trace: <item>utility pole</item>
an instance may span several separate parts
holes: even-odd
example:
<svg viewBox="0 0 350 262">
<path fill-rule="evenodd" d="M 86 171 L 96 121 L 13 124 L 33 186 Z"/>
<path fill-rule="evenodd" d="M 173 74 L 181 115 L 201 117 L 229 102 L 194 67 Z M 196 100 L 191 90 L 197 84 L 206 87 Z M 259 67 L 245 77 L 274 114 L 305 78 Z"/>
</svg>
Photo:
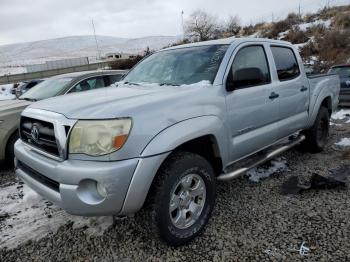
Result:
<svg viewBox="0 0 350 262">
<path fill-rule="evenodd" d="M 272 23 L 274 23 L 274 13 L 272 11 Z"/>
<path fill-rule="evenodd" d="M 301 3 L 299 2 L 298 10 L 299 16 L 300 19 L 301 17 Z"/>
<path fill-rule="evenodd" d="M 186 39 L 185 38 L 185 34 L 184 23 L 184 12 L 182 9 L 181 13 L 181 17 L 182 29 L 182 40 Z"/>
<path fill-rule="evenodd" d="M 98 41 L 96 35 L 95 27 L 93 19 L 92 18 L 92 23 L 94 36 L 96 44 L 97 58 L 97 60 L 101 59 L 101 53 L 99 48 Z"/>
</svg>

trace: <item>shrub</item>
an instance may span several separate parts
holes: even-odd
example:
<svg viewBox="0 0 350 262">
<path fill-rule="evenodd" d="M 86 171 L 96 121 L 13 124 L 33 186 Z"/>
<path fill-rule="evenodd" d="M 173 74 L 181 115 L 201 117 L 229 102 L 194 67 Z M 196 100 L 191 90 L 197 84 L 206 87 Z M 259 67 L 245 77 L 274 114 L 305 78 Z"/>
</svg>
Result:
<svg viewBox="0 0 350 262">
<path fill-rule="evenodd" d="M 295 27 L 294 27 L 290 30 L 288 32 L 283 39 L 283 40 L 288 41 L 294 44 L 298 44 L 307 42 L 309 39 L 304 31 L 301 31 L 299 27 L 297 26 Z"/>
<path fill-rule="evenodd" d="M 254 27 L 251 25 L 247 26 L 246 26 L 242 28 L 242 32 L 240 33 L 244 36 L 248 36 L 254 34 L 256 32 Z"/>
<path fill-rule="evenodd" d="M 316 25 L 312 25 L 310 28 L 309 27 L 305 33 L 308 37 L 316 37 L 324 35 L 326 33 L 327 29 L 325 26 L 326 25 L 320 24 L 315 24 Z"/>
<path fill-rule="evenodd" d="M 113 61 L 112 60 L 109 64 L 111 68 L 111 69 L 116 70 L 125 70 L 130 69 L 140 61 L 143 57 L 144 56 L 139 55 L 134 58 L 125 59 L 121 59 Z"/>
<path fill-rule="evenodd" d="M 322 35 L 316 37 L 301 49 L 301 55 L 305 60 L 311 56 L 318 56 L 318 61 L 315 65 L 315 69 L 321 71 L 325 71 L 331 66 L 335 64 L 340 64 L 345 63 L 349 60 L 350 56 L 350 31 L 344 31 L 332 30 L 334 31 L 329 31 Z"/>
<path fill-rule="evenodd" d="M 338 29 L 350 29 L 350 12 L 341 12 L 343 13 L 338 13 L 334 18 L 332 24 L 332 26 Z"/>
</svg>

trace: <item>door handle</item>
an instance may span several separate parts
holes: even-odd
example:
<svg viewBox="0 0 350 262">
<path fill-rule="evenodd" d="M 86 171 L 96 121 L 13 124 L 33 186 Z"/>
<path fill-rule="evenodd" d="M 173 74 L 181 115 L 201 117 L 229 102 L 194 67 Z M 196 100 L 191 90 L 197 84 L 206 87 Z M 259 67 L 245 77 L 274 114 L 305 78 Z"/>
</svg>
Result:
<svg viewBox="0 0 350 262">
<path fill-rule="evenodd" d="M 279 94 L 278 94 L 274 92 L 272 92 L 269 97 L 269 99 L 273 100 L 279 97 Z"/>
<path fill-rule="evenodd" d="M 309 89 L 305 86 L 301 86 L 303 87 L 299 90 L 302 92 L 304 92 L 308 90 Z"/>
</svg>

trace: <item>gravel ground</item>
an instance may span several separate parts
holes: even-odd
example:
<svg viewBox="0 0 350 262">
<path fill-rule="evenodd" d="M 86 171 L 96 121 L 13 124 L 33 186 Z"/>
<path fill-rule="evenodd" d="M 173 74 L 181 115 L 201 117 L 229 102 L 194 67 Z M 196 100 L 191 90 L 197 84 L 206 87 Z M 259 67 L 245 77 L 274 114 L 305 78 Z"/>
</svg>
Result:
<svg viewBox="0 0 350 262">
<path fill-rule="evenodd" d="M 341 188 L 318 190 L 309 190 L 297 195 L 281 195 L 282 184 L 291 176 L 299 176 L 306 180 L 314 173 L 327 176 L 332 170 L 345 165 L 350 165 L 350 147 L 341 147 L 333 144 L 350 135 L 350 123 L 349 119 L 333 120 L 338 125 L 332 125 L 330 139 L 325 152 L 318 154 L 310 154 L 293 149 L 282 156 L 288 167 L 274 173 L 270 177 L 254 182 L 245 177 L 225 183 L 219 183 L 218 190 L 217 204 L 211 220 L 204 233 L 190 244 L 179 248 L 171 248 L 148 235 L 143 225 L 136 222 L 135 218 L 116 219 L 113 224 L 99 236 L 86 233 L 86 226 L 76 228 L 69 219 L 56 231 L 37 241 L 30 240 L 12 249 L 4 248 L 0 249 L 0 261 L 7 261 L 128 261 L 175 261 L 179 260 L 186 261 L 277 261 L 282 260 L 293 261 L 297 260 L 318 261 L 350 261 L 350 255 L 350 190 Z M 12 172 L 2 170 L 0 174 L 0 191 L 12 184 L 15 180 Z M 297 250 L 303 243 L 311 250 L 307 256 L 301 256 Z M 2 219 L 0 215 L 0 242 L 3 237 L 1 227 Z"/>
</svg>

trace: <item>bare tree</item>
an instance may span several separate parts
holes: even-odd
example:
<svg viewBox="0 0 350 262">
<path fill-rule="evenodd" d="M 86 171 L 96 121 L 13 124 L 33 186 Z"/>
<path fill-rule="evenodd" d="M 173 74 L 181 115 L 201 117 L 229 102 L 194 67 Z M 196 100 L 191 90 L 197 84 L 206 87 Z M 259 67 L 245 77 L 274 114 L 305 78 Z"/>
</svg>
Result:
<svg viewBox="0 0 350 262">
<path fill-rule="evenodd" d="M 185 28 L 185 32 L 187 36 L 191 38 L 196 37 L 199 41 L 203 41 L 215 38 L 217 37 L 218 30 L 218 26 L 217 19 L 213 16 L 209 14 L 202 10 L 198 9 L 191 14 L 190 18 L 187 22 L 186 20 Z"/>
<path fill-rule="evenodd" d="M 230 16 L 226 22 L 225 25 L 225 29 L 226 33 L 230 34 L 231 35 L 236 35 L 240 32 L 241 28 L 240 24 L 240 20 L 238 16 Z"/>
</svg>

